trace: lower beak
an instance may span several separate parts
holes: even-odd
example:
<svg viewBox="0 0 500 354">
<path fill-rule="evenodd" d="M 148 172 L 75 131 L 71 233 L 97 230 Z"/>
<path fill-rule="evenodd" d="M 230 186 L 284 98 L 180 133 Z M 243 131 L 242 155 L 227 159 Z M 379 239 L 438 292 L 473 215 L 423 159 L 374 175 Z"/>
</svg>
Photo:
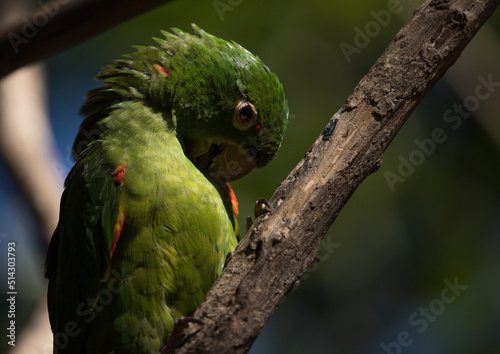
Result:
<svg viewBox="0 0 500 354">
<path fill-rule="evenodd" d="M 234 145 L 227 145 L 225 149 L 218 155 L 214 158 L 212 168 L 209 169 L 209 175 L 218 182 L 227 183 L 238 179 L 244 176 L 254 169 L 256 166 L 255 158 L 249 155 L 248 153 L 238 146 Z"/>
<path fill-rule="evenodd" d="M 248 152 L 239 146 L 233 144 L 223 143 L 218 144 L 207 141 L 190 139 L 186 139 L 185 145 L 188 156 L 197 168 L 211 177 L 220 185 L 239 179 L 247 174 L 256 167 L 255 156 L 251 156 Z"/>
</svg>

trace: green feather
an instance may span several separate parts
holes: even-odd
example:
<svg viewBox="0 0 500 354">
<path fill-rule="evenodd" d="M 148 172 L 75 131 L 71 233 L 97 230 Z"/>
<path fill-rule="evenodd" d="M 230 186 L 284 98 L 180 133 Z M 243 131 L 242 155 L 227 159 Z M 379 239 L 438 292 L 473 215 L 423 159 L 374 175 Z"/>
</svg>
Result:
<svg viewBox="0 0 500 354">
<path fill-rule="evenodd" d="M 97 77 L 105 85 L 89 92 L 80 112 L 85 116 L 73 146 L 73 154 L 77 161 L 67 178 L 61 202 L 60 220 L 49 247 L 46 263 L 46 276 L 49 280 L 48 306 L 57 353 L 158 353 L 164 345 L 176 317 L 191 316 L 222 270 L 226 259 L 236 246 L 239 229 L 227 186 L 217 173 L 228 173 L 222 167 L 249 170 L 254 166 L 263 166 L 275 155 L 281 143 L 286 125 L 288 110 L 281 83 L 259 59 L 237 44 L 224 41 L 194 26 L 195 36 L 175 29 L 170 33 L 162 32 L 167 39 L 155 39 L 159 46 L 135 47 L 137 51 L 104 68 Z M 254 107 L 242 114 L 239 107 Z"/>
</svg>

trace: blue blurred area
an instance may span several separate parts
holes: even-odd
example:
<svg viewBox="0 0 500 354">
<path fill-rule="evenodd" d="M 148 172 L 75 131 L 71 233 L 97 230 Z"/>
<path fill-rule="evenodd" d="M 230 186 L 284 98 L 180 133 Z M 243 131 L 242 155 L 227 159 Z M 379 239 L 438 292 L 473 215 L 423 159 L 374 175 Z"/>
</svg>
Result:
<svg viewBox="0 0 500 354">
<path fill-rule="evenodd" d="M 497 353 L 499 345 L 500 313 L 500 171 L 499 126 L 490 122 L 498 119 L 500 93 L 498 89 L 456 128 L 444 118 L 448 111 L 474 93 L 478 77 L 500 79 L 500 68 L 485 65 L 475 58 L 491 56 L 500 49 L 500 16 L 497 12 L 488 22 L 489 39 L 478 39 L 473 50 L 464 53 L 457 66 L 464 60 L 467 69 L 452 70 L 431 91 L 396 137 L 384 156 L 383 166 L 361 185 L 326 236 L 318 253 L 320 261 L 305 274 L 299 286 L 286 297 L 253 346 L 251 353 Z M 380 55 L 418 4 L 413 1 L 400 1 L 400 13 L 392 15 L 385 26 L 380 25 L 366 45 L 347 59 L 341 48 L 341 43 L 355 44 L 356 33 L 363 32 L 389 6 L 387 1 L 367 2 L 356 0 L 345 3 L 318 1 L 243 1 L 226 12 L 216 13 L 216 2 L 178 0 L 136 18 L 47 61 L 50 117 L 61 160 L 57 164 L 62 181 L 72 165 L 69 150 L 81 120 L 77 113 L 86 92 L 97 85 L 92 79 L 102 66 L 130 51 L 133 44 L 153 44 L 151 36 L 161 36 L 160 29 L 177 27 L 189 32 L 191 22 L 222 38 L 234 40 L 259 56 L 282 79 L 290 106 L 290 123 L 282 148 L 273 162 L 233 185 L 240 201 L 241 218 L 253 214 L 253 202 L 260 197 L 269 197 L 305 153 L 331 117 L 341 106 L 356 84 Z M 34 241 L 37 226 L 4 166 L 0 164 L 0 252 L 6 240 L 15 239 L 18 245 L 21 316 L 26 319 L 36 299 L 44 296 L 45 284 L 42 274 L 45 246 Z M 400 182 L 391 185 L 387 178 L 405 167 L 414 169 Z M 437 128 L 447 137 L 443 142 L 435 142 L 431 153 L 429 142 Z M 456 281 L 464 290 L 444 290 Z M 467 73 L 473 81 L 462 81 Z M 5 254 L 0 254 L 0 261 L 5 263 Z M 489 59 L 498 62 L 500 55 Z"/>
</svg>

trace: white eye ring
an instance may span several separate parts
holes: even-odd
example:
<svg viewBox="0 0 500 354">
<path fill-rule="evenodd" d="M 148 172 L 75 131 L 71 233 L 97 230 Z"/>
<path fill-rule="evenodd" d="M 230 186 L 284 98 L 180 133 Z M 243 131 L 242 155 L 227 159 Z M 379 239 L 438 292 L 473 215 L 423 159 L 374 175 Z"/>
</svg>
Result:
<svg viewBox="0 0 500 354">
<path fill-rule="evenodd" d="M 237 129 L 242 130 L 246 130 L 253 126 L 257 119 L 258 115 L 257 111 L 252 103 L 245 101 L 239 101 L 234 111 L 233 124 Z"/>
</svg>

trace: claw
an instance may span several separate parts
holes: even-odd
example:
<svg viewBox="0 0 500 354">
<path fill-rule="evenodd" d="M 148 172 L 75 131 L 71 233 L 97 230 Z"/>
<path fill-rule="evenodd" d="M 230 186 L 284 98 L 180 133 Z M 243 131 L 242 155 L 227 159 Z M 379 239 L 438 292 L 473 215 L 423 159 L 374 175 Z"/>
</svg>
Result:
<svg viewBox="0 0 500 354">
<path fill-rule="evenodd" d="M 264 198 L 259 198 L 256 202 L 254 208 L 254 215 L 255 219 L 267 213 L 271 213 L 272 209 L 268 201 Z M 246 226 L 246 232 L 248 232 L 251 227 L 252 227 L 253 223 L 251 216 L 247 216 L 246 221 L 245 228 Z"/>
<path fill-rule="evenodd" d="M 247 216 L 245 226 L 246 230 L 246 234 L 252 226 L 253 225 L 253 221 L 251 217 L 252 216 Z"/>
<path fill-rule="evenodd" d="M 256 202 L 254 207 L 254 211 L 255 219 L 256 219 L 260 216 L 266 213 L 271 213 L 272 211 L 272 209 L 268 201 L 264 198 L 259 198 Z"/>
</svg>

